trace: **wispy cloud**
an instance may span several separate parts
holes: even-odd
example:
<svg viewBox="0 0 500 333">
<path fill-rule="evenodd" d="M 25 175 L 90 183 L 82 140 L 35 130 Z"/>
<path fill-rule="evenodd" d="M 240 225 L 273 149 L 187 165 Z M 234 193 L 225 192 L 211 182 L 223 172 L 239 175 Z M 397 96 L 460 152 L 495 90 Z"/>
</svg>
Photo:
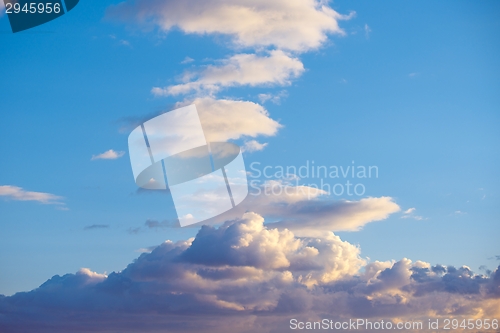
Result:
<svg viewBox="0 0 500 333">
<path fill-rule="evenodd" d="M 370 38 L 370 34 L 372 31 L 372 29 L 367 25 L 369 24 L 365 24 L 364 26 L 364 30 L 366 39 L 369 39 Z"/>
<path fill-rule="evenodd" d="M 95 224 L 91 225 L 84 227 L 84 230 L 88 230 L 101 229 L 105 229 L 109 228 L 109 225 L 98 224 Z"/>
<path fill-rule="evenodd" d="M 137 228 L 130 228 L 127 230 L 129 234 L 135 235 L 140 233 L 145 230 L 144 229 L 140 227 L 135 227 Z"/>
<path fill-rule="evenodd" d="M 290 185 L 287 181 L 273 180 L 262 184 L 258 191 L 254 191 L 241 203 L 231 210 L 211 219 L 204 221 L 205 224 L 215 224 L 236 219 L 248 211 L 254 212 L 273 222 L 272 227 L 291 230 L 301 236 L 320 236 L 331 231 L 356 231 L 362 229 L 366 224 L 386 219 L 392 214 L 401 210 L 391 197 L 371 197 L 358 200 L 334 200 L 327 192 L 317 188 L 303 185 Z"/>
<path fill-rule="evenodd" d="M 132 47 L 131 43 L 129 41 L 125 40 L 120 40 L 119 43 L 119 45 L 130 47 Z"/>
<path fill-rule="evenodd" d="M 421 220 L 426 220 L 428 219 L 418 215 L 416 215 L 414 214 L 416 210 L 416 208 L 410 208 L 406 210 L 405 210 L 402 215 L 401 218 L 406 219 L 412 219 L 420 221 Z"/>
<path fill-rule="evenodd" d="M 329 318 L 341 321 L 347 318 L 368 318 L 372 321 L 383 319 L 387 321 L 421 320 L 427 323 L 428 318 L 455 318 L 460 321 L 480 314 L 486 318 L 498 318 L 500 314 L 500 267 L 483 275 L 474 273 L 468 266 L 459 267 L 436 265 L 404 258 L 398 261 L 369 262 L 361 256 L 360 248 L 331 233 L 318 237 L 299 237 L 291 230 L 280 230 L 264 223 L 264 219 L 257 214 L 249 212 L 241 217 L 218 228 L 204 226 L 194 238 L 175 242 L 167 241 L 158 246 L 140 249 L 141 255 L 123 270 L 109 275 L 97 273 L 85 268 L 74 274 L 55 276 L 33 291 L 0 298 L 0 330 L 7 332 L 65 333 L 70 331 L 107 332 L 155 332 L 167 330 L 171 332 L 284 332 L 282 323 L 294 318 L 315 318 L 329 308 Z M 424 326 L 423 332 L 433 331 Z"/>
<path fill-rule="evenodd" d="M 27 191 L 20 187 L 8 185 L 3 185 L 5 186 L 0 186 L 0 196 L 9 199 L 19 201 L 35 201 L 44 204 L 65 205 L 62 201 L 64 198 L 53 194 L 43 192 L 39 192 Z"/>
<path fill-rule="evenodd" d="M 186 56 L 183 60 L 182 62 L 181 60 L 181 64 L 187 64 L 195 61 L 194 60 L 194 59 L 188 56 Z"/>
<path fill-rule="evenodd" d="M 410 208 L 406 210 L 402 213 L 405 214 L 409 214 L 413 213 L 416 209 L 417 208 Z"/>
<path fill-rule="evenodd" d="M 259 94 L 258 97 L 261 103 L 265 103 L 268 101 L 269 101 L 275 104 L 279 105 L 284 98 L 288 97 L 288 92 L 285 90 L 283 90 L 276 94 L 266 93 L 268 94 Z"/>
<path fill-rule="evenodd" d="M 109 150 L 103 153 L 97 155 L 93 155 L 91 159 L 92 161 L 95 160 L 103 159 L 108 160 L 112 160 L 117 159 L 123 156 L 124 156 L 125 152 L 123 151 L 116 151 L 112 149 Z"/>
</svg>

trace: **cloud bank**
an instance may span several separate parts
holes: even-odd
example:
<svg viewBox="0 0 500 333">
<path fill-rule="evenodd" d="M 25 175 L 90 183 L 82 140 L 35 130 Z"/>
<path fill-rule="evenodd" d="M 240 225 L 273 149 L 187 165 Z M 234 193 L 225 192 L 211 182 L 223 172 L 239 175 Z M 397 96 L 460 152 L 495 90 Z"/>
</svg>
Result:
<svg viewBox="0 0 500 333">
<path fill-rule="evenodd" d="M 277 0 L 273 1 L 255 0 L 242 0 L 232 1 L 210 0 L 160 1 L 135 0 L 123 2 L 108 9 L 107 17 L 129 22 L 155 26 L 165 32 L 177 28 L 188 34 L 222 34 L 230 36 L 234 45 L 238 47 L 256 48 L 261 47 L 273 47 L 278 49 L 302 52 L 320 47 L 328 38 L 329 34 L 345 35 L 345 33 L 339 26 L 338 21 L 351 18 L 353 14 L 349 15 L 341 15 L 327 5 L 327 1 L 305 0 Z"/>
<path fill-rule="evenodd" d="M 241 219 L 225 224 L 219 228 L 203 226 L 194 239 L 176 242 L 167 241 L 148 253 L 144 253 L 123 271 L 104 275 L 84 268 L 75 274 L 55 276 L 31 292 L 19 293 L 9 297 L 0 296 L 0 331 L 5 332 L 111 332 L 288 332 L 290 318 L 308 320 L 358 318 L 381 318 L 395 320 L 452 317 L 457 318 L 497 318 L 500 314 L 500 268 L 488 275 L 476 275 L 466 266 L 458 268 L 403 259 L 399 261 L 367 263 L 360 255 L 360 249 L 331 233 L 320 237 L 297 237 L 292 231 L 264 225 L 264 219 L 256 213 L 246 213 Z"/>
</svg>

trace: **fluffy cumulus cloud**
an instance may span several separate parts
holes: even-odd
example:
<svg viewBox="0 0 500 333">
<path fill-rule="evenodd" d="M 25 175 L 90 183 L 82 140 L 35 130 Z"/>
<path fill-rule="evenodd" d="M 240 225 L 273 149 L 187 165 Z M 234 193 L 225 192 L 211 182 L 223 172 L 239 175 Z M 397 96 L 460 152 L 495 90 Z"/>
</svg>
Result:
<svg viewBox="0 0 500 333">
<path fill-rule="evenodd" d="M 341 15 L 327 5 L 327 1 L 309 0 L 277 0 L 273 1 L 257 0 L 239 0 L 235 1 L 221 0 L 190 0 L 182 1 L 137 0 L 124 2 L 109 8 L 107 17 L 156 26 L 166 32 L 176 28 L 191 34 L 222 34 L 231 36 L 235 45 L 245 47 L 273 47 L 284 50 L 303 51 L 317 48 L 327 41 L 328 34 L 344 35 L 344 31 L 339 26 L 338 21 L 348 19 L 352 15 Z"/>
<path fill-rule="evenodd" d="M 192 104 L 196 105 L 202 126 L 204 130 L 207 141 L 211 142 L 218 141 L 226 141 L 230 139 L 238 139 L 244 137 L 271 136 L 275 135 L 282 126 L 276 121 L 272 119 L 266 109 L 260 105 L 252 102 L 226 99 L 217 99 L 210 97 L 202 97 L 191 100 L 187 100 L 183 102 L 177 103 L 176 107 Z"/>
<path fill-rule="evenodd" d="M 238 54 L 233 56 L 228 59 L 220 61 L 219 65 L 210 65 L 198 72 L 188 72 L 184 73 L 181 79 L 184 83 L 163 88 L 154 87 L 151 92 L 156 95 L 174 95 L 184 94 L 192 92 L 212 94 L 216 92 L 222 87 L 228 87 L 242 85 L 256 86 L 259 85 L 289 85 L 292 79 L 298 77 L 304 70 L 303 64 L 296 58 L 290 56 L 279 50 L 274 50 L 267 56 L 260 56 L 253 54 Z"/>
<path fill-rule="evenodd" d="M 63 205 L 62 201 L 63 199 L 62 197 L 52 194 L 43 192 L 39 192 L 27 191 L 20 187 L 8 185 L 0 186 L 0 197 L 5 197 L 3 198 L 19 201 L 34 201 L 39 202 L 43 204 L 50 204 Z"/>
<path fill-rule="evenodd" d="M 468 267 L 432 266 L 427 263 L 405 259 L 394 262 L 368 262 L 360 256 L 360 249 L 331 233 L 318 237 L 297 237 L 292 231 L 265 225 L 262 217 L 255 213 L 246 213 L 242 218 L 225 224 L 218 228 L 203 226 L 194 239 L 175 242 L 168 241 L 140 256 L 124 270 L 106 275 L 83 269 L 75 274 L 55 276 L 31 292 L 19 293 L 9 297 L 0 296 L 0 332 L 111 332 L 288 332 L 290 318 L 313 321 L 328 318 L 342 320 L 349 318 L 391 319 L 400 320 L 434 317 L 498 318 L 500 314 L 500 268 L 488 275 L 475 275 Z"/>
<path fill-rule="evenodd" d="M 97 160 L 101 159 L 108 160 L 112 160 L 117 159 L 123 156 L 124 156 L 125 152 L 123 151 L 116 151 L 112 149 L 109 150 L 103 153 L 97 155 L 93 155 L 91 159 L 92 160 Z"/>
</svg>

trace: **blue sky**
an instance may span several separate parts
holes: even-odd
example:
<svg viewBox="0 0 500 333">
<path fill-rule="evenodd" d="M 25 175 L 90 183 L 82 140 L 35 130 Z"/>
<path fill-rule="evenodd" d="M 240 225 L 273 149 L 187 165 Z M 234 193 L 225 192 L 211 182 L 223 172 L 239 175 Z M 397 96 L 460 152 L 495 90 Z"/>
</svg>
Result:
<svg viewBox="0 0 500 333">
<path fill-rule="evenodd" d="M 467 266 L 480 273 L 480 265 L 493 271 L 498 264 L 499 207 L 500 81 L 500 26 L 498 2 L 412 2 L 335 1 L 329 6 L 344 16 L 355 11 L 351 18 L 338 21 L 345 34 L 329 34 L 319 47 L 287 51 L 291 58 L 301 61 L 305 70 L 281 84 L 270 83 L 221 87 L 213 97 L 260 103 L 281 126 L 275 135 L 240 136 L 239 144 L 251 139 L 268 145 L 263 150 L 244 154 L 247 167 L 253 162 L 274 166 L 300 166 L 309 161 L 328 166 L 377 165 L 380 177 L 363 181 L 367 192 L 363 197 L 342 196 L 333 200 L 391 197 L 401 210 L 355 231 L 335 231 L 344 240 L 361 247 L 361 257 L 384 261 L 408 258 L 435 264 Z M 24 32 L 12 34 L 6 15 L 0 17 L 1 60 L 0 185 L 57 195 L 56 204 L 17 200 L 9 195 L 0 196 L 0 294 L 8 295 L 36 288 L 52 276 L 75 272 L 84 267 L 100 273 L 120 272 L 139 255 L 138 249 L 159 245 L 166 240 L 184 240 L 195 236 L 200 228 L 145 228 L 145 220 L 172 220 L 177 218 L 169 195 L 137 193 L 127 153 L 122 158 L 90 160 L 94 156 L 110 150 L 127 152 L 127 138 L 134 120 L 151 117 L 197 95 L 155 96 L 151 88 L 175 86 L 186 70 L 197 71 L 239 53 L 266 55 L 266 49 L 246 45 L 234 46 L 231 34 L 191 34 L 177 26 L 166 32 L 154 24 L 138 24 L 128 16 L 116 14 L 110 6 L 120 1 L 81 2 L 74 10 L 56 20 Z M 279 103 L 261 102 L 259 94 L 281 95 Z M 316 180 L 300 179 L 305 186 Z M 93 224 L 107 227 L 89 229 Z"/>
</svg>

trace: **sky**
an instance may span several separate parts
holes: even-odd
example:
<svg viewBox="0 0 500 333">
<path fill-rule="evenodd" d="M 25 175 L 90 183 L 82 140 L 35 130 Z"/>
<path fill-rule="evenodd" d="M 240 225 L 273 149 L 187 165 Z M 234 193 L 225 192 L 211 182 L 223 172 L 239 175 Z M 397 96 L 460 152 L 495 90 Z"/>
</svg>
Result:
<svg viewBox="0 0 500 333">
<path fill-rule="evenodd" d="M 43 25 L 13 35 L 6 14 L 0 14 L 0 86 L 0 326 L 6 331 L 64 332 L 67 326 L 75 331 L 200 331 L 288 331 L 287 321 L 294 316 L 312 320 L 327 317 L 441 318 L 453 316 L 500 318 L 499 176 L 500 114 L 500 4 L 495 1 L 472 2 L 396 1 L 238 1 L 212 0 L 126 1 L 82 1 L 71 12 Z M 176 212 L 169 192 L 140 190 L 134 180 L 126 141 L 135 126 L 164 112 L 195 103 L 206 135 L 213 141 L 230 141 L 241 146 L 253 192 L 241 205 L 201 225 L 179 228 Z M 378 172 L 370 177 L 303 177 L 297 170 L 314 164 L 329 169 L 375 167 Z M 328 193 L 320 185 L 326 183 L 345 192 Z M 359 194 L 347 192 L 346 181 L 358 186 Z M 95 323 L 84 329 L 80 318 L 93 318 Z M 276 174 L 283 167 L 298 173 Z M 278 194 L 265 195 L 265 189 L 276 189 Z"/>
</svg>

